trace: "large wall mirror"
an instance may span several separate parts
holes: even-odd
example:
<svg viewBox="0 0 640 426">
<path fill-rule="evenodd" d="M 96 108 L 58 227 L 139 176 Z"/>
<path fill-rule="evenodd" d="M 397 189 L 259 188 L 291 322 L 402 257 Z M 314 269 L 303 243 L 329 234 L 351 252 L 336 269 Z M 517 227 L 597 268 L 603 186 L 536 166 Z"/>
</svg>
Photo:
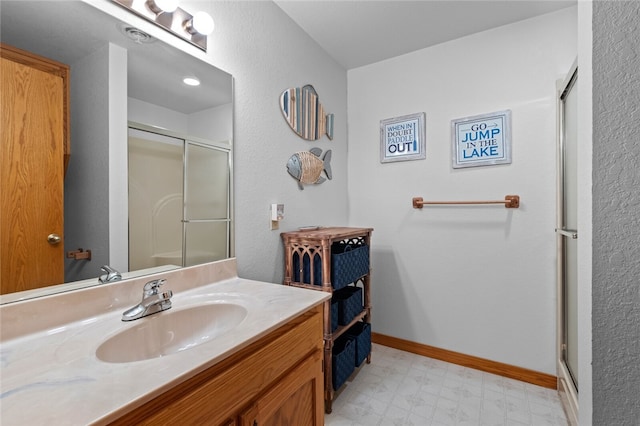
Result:
<svg viewBox="0 0 640 426">
<path fill-rule="evenodd" d="M 70 65 L 71 156 L 64 180 L 64 282 L 2 295 L 2 304 L 98 284 L 102 265 L 109 265 L 123 273 L 123 278 L 217 260 L 234 256 L 232 140 L 233 118 L 233 79 L 231 75 L 185 52 L 152 37 L 89 4 L 78 1 L 1 1 L 0 41 L 5 44 Z M 91 249 L 91 260 L 68 257 L 68 252 Z M 184 77 L 196 77 L 201 83 L 197 87 L 185 85 Z"/>
</svg>

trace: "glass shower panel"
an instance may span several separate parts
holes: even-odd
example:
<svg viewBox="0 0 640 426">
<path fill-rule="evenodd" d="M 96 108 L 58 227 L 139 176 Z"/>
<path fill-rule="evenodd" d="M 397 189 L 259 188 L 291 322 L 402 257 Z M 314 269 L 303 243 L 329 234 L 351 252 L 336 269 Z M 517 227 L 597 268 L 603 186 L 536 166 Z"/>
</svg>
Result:
<svg viewBox="0 0 640 426">
<path fill-rule="evenodd" d="M 185 251 L 186 257 L 184 266 L 189 266 L 228 258 L 228 252 L 227 235 L 229 230 L 227 221 L 201 221 L 185 223 Z"/>
<path fill-rule="evenodd" d="M 183 152 L 184 140 L 137 129 L 129 128 L 128 147 L 129 249 L 129 271 L 164 265 L 182 265 L 182 226 L 181 222 L 183 211 Z"/>
<path fill-rule="evenodd" d="M 200 220 L 227 219 L 229 215 L 229 153 L 224 150 L 202 144 L 198 144 L 188 141 L 185 148 L 186 152 L 185 191 L 185 220 Z"/>
<path fill-rule="evenodd" d="M 184 218 L 184 244 L 183 265 L 187 266 L 200 263 L 227 258 L 229 254 L 230 210 L 230 188 L 229 151 L 204 144 L 187 141 L 185 145 Z"/>
</svg>

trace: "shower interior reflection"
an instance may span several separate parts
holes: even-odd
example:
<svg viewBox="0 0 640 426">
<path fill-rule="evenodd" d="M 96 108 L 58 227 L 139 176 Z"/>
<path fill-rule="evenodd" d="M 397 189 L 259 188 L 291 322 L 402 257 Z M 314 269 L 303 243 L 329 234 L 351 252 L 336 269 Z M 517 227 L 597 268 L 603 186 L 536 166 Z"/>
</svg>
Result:
<svg viewBox="0 0 640 426">
<path fill-rule="evenodd" d="M 181 136 L 175 133 L 145 126 L 131 124 L 129 130 L 128 152 L 129 184 L 129 270 L 142 269 L 165 265 L 188 266 L 227 258 L 230 254 L 230 149 L 228 141 L 214 142 Z"/>
</svg>

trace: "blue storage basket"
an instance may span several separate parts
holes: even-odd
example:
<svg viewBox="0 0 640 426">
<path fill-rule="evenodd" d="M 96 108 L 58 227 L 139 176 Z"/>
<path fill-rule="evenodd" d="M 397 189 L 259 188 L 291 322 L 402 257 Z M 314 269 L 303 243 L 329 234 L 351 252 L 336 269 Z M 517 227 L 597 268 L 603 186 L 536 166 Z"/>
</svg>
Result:
<svg viewBox="0 0 640 426">
<path fill-rule="evenodd" d="M 337 242 L 332 245 L 331 250 L 331 284 L 334 290 L 340 289 L 356 281 L 369 273 L 369 246 L 362 243 L 357 243 Z M 293 282 L 311 284 L 321 286 L 323 282 L 322 269 L 321 255 L 317 252 L 312 255 L 306 252 L 302 256 L 302 275 L 300 271 L 301 254 L 298 252 L 294 252 L 292 257 L 293 269 Z"/>
<path fill-rule="evenodd" d="M 369 273 L 369 246 L 364 244 L 351 244 L 340 242 L 332 244 L 332 255 L 331 259 L 332 267 L 331 276 L 332 288 L 339 289 L 355 281 Z"/>
<path fill-rule="evenodd" d="M 336 297 L 332 297 L 331 302 L 331 332 L 335 331 L 338 327 L 339 309 L 339 301 Z"/>
<path fill-rule="evenodd" d="M 355 356 L 356 344 L 352 337 L 344 335 L 334 342 L 333 350 L 333 364 L 332 373 L 333 389 L 338 390 L 355 370 Z"/>
<path fill-rule="evenodd" d="M 355 366 L 357 367 L 361 365 L 371 352 L 371 325 L 364 322 L 358 322 L 348 330 L 346 334 L 352 337 L 356 343 L 355 360 Z"/>
<path fill-rule="evenodd" d="M 338 301 L 338 323 L 341 325 L 348 325 L 363 309 L 362 288 L 355 286 L 348 286 L 334 292 L 334 296 Z"/>
</svg>

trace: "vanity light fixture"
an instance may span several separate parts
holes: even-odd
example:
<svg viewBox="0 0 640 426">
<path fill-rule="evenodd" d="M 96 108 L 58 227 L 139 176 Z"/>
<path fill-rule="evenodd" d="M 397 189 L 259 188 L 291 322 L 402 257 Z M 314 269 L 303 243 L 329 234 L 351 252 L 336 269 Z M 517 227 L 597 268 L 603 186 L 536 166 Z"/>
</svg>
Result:
<svg viewBox="0 0 640 426">
<path fill-rule="evenodd" d="M 179 0 L 112 0 L 112 1 L 139 16 L 155 24 L 169 32 L 183 39 L 206 52 L 207 48 L 207 36 L 212 33 L 214 26 L 213 20 L 207 12 L 200 11 L 192 15 L 179 7 Z"/>
</svg>

